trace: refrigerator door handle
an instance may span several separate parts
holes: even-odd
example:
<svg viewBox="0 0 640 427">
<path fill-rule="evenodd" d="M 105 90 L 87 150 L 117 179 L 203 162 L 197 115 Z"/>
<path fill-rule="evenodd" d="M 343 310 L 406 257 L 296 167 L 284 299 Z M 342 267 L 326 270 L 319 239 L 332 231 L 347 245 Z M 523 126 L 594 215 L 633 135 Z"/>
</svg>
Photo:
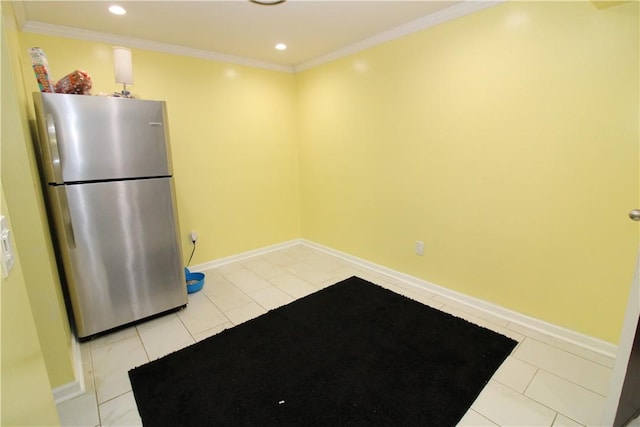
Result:
<svg viewBox="0 0 640 427">
<path fill-rule="evenodd" d="M 66 190 L 62 185 L 59 192 L 57 192 L 59 199 L 58 201 L 62 217 L 62 220 L 67 242 L 70 249 L 76 249 L 76 244 L 75 237 L 69 206 Z"/>
<path fill-rule="evenodd" d="M 58 183 L 63 183 L 61 168 L 61 162 L 58 144 L 56 131 L 55 122 L 51 114 L 46 114 L 46 125 L 48 140 L 49 149 L 55 182 Z"/>
</svg>

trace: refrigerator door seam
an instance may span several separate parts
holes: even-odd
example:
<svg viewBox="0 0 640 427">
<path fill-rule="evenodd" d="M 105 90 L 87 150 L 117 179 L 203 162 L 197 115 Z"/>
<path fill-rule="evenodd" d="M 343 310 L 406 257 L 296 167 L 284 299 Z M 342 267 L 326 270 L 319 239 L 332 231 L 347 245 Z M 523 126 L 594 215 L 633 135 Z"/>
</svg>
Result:
<svg viewBox="0 0 640 427">
<path fill-rule="evenodd" d="M 172 175 L 161 175 L 157 176 L 152 176 L 138 177 L 115 179 L 101 179 L 95 180 L 73 181 L 68 181 L 61 184 L 53 184 L 56 185 L 80 185 L 96 183 L 122 182 L 131 181 L 135 181 L 150 180 L 166 178 L 172 178 Z"/>
</svg>

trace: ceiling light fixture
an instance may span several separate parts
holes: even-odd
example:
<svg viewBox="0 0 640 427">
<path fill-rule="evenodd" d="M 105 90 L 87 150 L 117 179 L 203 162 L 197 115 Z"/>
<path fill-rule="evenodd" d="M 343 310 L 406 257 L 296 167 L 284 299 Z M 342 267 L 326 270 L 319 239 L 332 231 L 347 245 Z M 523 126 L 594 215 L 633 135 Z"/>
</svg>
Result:
<svg viewBox="0 0 640 427">
<path fill-rule="evenodd" d="M 285 50 L 287 49 L 287 45 L 283 43 L 279 43 L 275 45 L 275 49 L 280 50 Z"/>
<path fill-rule="evenodd" d="M 108 8 L 108 10 L 112 13 L 118 15 L 122 15 L 126 14 L 126 10 L 122 7 L 117 5 L 113 5 Z"/>
<path fill-rule="evenodd" d="M 254 3 L 261 5 L 265 5 L 268 6 L 280 4 L 285 2 L 287 0 L 248 0 Z"/>
</svg>

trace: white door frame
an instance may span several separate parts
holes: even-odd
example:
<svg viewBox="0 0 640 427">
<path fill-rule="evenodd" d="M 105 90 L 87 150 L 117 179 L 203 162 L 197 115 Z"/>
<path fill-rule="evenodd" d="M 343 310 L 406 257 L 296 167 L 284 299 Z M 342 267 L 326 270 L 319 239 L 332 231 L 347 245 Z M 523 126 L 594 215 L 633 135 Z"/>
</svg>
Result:
<svg viewBox="0 0 640 427">
<path fill-rule="evenodd" d="M 602 425 L 607 426 L 613 426 L 618 408 L 629 361 L 638 325 L 638 320 L 640 317 L 640 250 L 638 254 L 638 259 L 631 287 L 629 298 L 625 315 L 619 344 L 617 349 L 615 362 L 602 420 Z"/>
</svg>

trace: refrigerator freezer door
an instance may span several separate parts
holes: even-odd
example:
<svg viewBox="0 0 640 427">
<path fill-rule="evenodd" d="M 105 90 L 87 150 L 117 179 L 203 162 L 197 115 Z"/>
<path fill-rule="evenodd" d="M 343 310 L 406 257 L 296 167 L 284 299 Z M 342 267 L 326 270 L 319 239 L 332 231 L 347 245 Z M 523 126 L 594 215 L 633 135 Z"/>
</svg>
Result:
<svg viewBox="0 0 640 427">
<path fill-rule="evenodd" d="M 173 185 L 172 178 L 159 178 L 116 182 L 90 183 L 50 187 L 54 219 L 78 336 L 82 338 L 187 304 L 185 279 L 177 233 L 177 219 L 174 208 Z"/>
<path fill-rule="evenodd" d="M 120 98 L 49 93 L 34 93 L 34 102 L 38 119 L 39 147 L 46 182 L 53 183 L 127 179 L 128 178 L 168 176 L 172 174 L 165 105 L 164 101 L 137 100 Z"/>
</svg>

